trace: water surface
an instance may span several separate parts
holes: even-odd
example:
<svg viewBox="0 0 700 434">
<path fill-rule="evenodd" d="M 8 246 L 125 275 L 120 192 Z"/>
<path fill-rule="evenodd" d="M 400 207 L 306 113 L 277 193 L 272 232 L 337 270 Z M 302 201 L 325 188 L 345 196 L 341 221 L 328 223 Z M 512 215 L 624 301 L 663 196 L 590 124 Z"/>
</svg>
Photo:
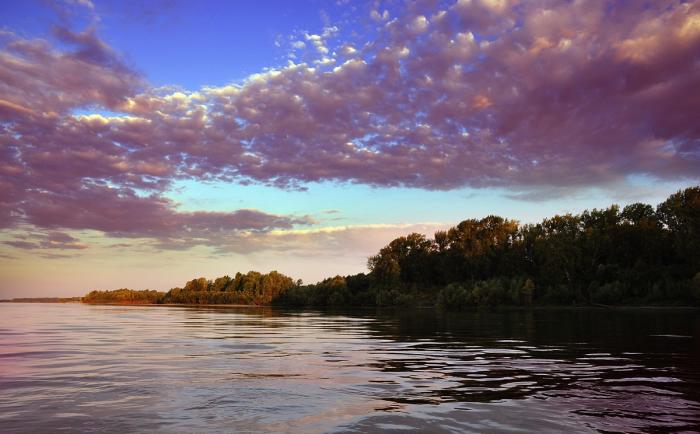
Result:
<svg viewBox="0 0 700 434">
<path fill-rule="evenodd" d="M 606 431 L 649 432 L 700 431 L 700 313 L 696 310 L 662 309 L 590 309 L 478 311 L 448 314 L 426 309 L 398 312 L 357 311 L 345 314 L 273 310 L 269 308 L 216 308 L 91 306 L 76 304 L 4 304 L 0 304 L 0 432 L 152 432 L 175 433 L 210 432 L 363 432 L 419 430 L 423 432 L 595 432 Z"/>
</svg>

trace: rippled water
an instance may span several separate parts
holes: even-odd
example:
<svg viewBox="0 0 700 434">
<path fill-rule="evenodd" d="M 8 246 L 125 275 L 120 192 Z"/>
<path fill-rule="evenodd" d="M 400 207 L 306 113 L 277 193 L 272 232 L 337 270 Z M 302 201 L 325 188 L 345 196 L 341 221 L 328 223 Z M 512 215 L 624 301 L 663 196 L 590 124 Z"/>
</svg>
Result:
<svg viewBox="0 0 700 434">
<path fill-rule="evenodd" d="M 350 314 L 280 311 L 267 308 L 207 308 L 91 306 L 76 304 L 0 304 L 0 432 L 229 432 L 364 432 L 418 430 L 425 432 L 483 432 L 700 431 L 700 314 L 697 310 L 605 309 L 522 310 L 444 314 L 431 310 L 395 312 L 355 312 Z"/>
</svg>

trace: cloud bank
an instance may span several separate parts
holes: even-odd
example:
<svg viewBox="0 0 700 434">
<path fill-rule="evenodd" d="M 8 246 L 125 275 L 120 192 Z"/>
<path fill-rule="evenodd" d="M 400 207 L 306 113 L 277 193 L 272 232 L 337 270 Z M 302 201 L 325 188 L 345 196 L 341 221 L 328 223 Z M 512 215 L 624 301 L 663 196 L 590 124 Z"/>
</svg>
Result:
<svg viewBox="0 0 700 434">
<path fill-rule="evenodd" d="M 441 190 L 463 187 L 501 187 L 528 192 L 565 187 L 604 186 L 637 174 L 663 180 L 700 178 L 700 1 L 659 1 L 655 2 L 460 0 L 441 8 L 418 3 L 397 11 L 367 11 L 377 36 L 360 44 L 340 40 L 338 29 L 331 26 L 319 34 L 307 34 L 294 46 L 314 59 L 265 71 L 237 84 L 191 90 L 152 87 L 89 28 L 81 33 L 57 26 L 53 33 L 63 50 L 45 40 L 30 40 L 2 30 L 0 54 L 0 227 L 27 225 L 48 230 L 100 230 L 112 236 L 154 238 L 165 248 L 180 248 L 190 242 L 220 244 L 221 235 L 259 233 L 314 224 L 310 216 L 278 216 L 255 210 L 185 213 L 163 196 L 175 180 L 187 179 L 269 184 L 283 188 L 302 188 L 311 181 L 337 181 L 385 187 L 402 186 Z"/>
</svg>

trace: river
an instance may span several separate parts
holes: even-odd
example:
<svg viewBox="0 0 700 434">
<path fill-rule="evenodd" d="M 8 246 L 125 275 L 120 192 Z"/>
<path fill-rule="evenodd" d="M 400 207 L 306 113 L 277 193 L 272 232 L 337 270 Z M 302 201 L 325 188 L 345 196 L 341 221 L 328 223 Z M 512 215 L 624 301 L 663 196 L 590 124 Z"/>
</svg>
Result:
<svg viewBox="0 0 700 434">
<path fill-rule="evenodd" d="M 89 432 L 160 432 L 165 433 L 256 432 L 501 432 L 700 431 L 700 311 L 690 309 L 547 309 L 476 311 L 445 313 L 434 310 L 323 312 L 277 310 L 270 308 L 217 308 L 1 303 L 0 308 L 0 433 Z"/>
</svg>

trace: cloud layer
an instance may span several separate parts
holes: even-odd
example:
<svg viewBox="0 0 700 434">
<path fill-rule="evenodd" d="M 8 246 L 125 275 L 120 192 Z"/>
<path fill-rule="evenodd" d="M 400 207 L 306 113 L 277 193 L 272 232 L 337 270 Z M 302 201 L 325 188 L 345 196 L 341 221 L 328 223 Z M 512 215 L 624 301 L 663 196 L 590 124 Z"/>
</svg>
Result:
<svg viewBox="0 0 700 434">
<path fill-rule="evenodd" d="M 184 213 L 163 196 L 175 179 L 217 180 L 264 183 L 285 188 L 303 188 L 304 183 L 327 180 L 385 186 L 407 186 L 428 189 L 499 186 L 524 191 L 566 186 L 602 186 L 639 174 L 666 180 L 700 177 L 700 1 L 659 1 L 655 2 L 460 0 L 441 9 L 417 4 L 398 11 L 367 11 L 376 26 L 376 39 L 353 44 L 339 39 L 338 28 L 330 27 L 293 45 L 312 60 L 254 74 L 242 83 L 196 90 L 152 88 L 89 28 L 81 33 L 57 26 L 53 36 L 66 49 L 60 50 L 45 40 L 28 40 L 3 30 L 0 54 L 0 226 L 10 228 L 22 224 L 50 230 L 95 229 L 113 236 L 154 238 L 167 248 L 214 241 L 227 234 L 265 233 L 314 223 L 309 216 L 277 216 L 254 210 Z"/>
</svg>

